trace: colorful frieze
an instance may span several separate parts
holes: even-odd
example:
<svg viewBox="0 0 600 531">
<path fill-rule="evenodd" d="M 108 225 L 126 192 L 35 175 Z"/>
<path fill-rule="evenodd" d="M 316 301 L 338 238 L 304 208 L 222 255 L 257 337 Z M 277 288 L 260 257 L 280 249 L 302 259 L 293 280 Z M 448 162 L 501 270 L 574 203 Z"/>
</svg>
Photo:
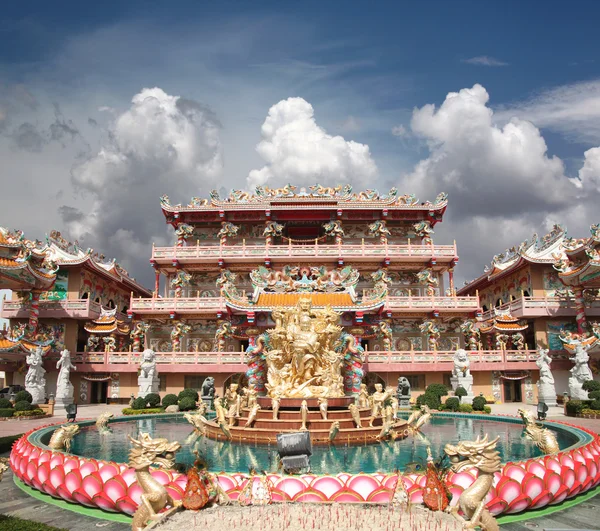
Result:
<svg viewBox="0 0 600 531">
<path fill-rule="evenodd" d="M 560 334 L 564 331 L 566 332 L 577 333 L 577 325 L 575 321 L 554 321 L 550 322 L 547 322 L 547 329 L 548 345 L 550 350 L 563 350 L 564 345 L 560 338 Z"/>
<path fill-rule="evenodd" d="M 88 298 L 93 301 L 99 300 L 99 303 L 104 306 L 109 306 L 109 302 L 112 301 L 116 310 L 121 311 L 126 305 L 128 308 L 130 301 L 130 293 L 125 291 L 116 289 L 115 286 L 102 278 L 86 270 L 81 270 L 81 280 L 79 298 Z"/>
<path fill-rule="evenodd" d="M 531 295 L 532 293 L 530 269 L 526 268 L 511 275 L 489 288 L 481 291 L 479 295 L 482 306 L 491 309 L 495 307 L 499 304 L 505 304 L 514 299 L 520 298 L 523 293 Z"/>
<path fill-rule="evenodd" d="M 63 269 L 59 269 L 56 280 L 52 287 L 52 289 L 44 292 L 40 295 L 40 300 L 48 300 L 52 301 L 63 300 L 67 299 L 68 289 L 68 271 Z"/>
</svg>

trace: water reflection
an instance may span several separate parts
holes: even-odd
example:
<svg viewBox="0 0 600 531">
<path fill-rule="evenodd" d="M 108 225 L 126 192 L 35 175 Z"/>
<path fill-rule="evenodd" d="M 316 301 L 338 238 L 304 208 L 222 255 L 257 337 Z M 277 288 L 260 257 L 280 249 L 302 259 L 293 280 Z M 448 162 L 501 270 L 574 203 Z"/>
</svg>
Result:
<svg viewBox="0 0 600 531">
<path fill-rule="evenodd" d="M 498 449 L 504 461 L 525 459 L 542 455 L 534 443 L 524 437 L 522 425 L 518 424 L 467 418 L 435 417 L 424 427 L 421 434 L 401 441 L 351 447 L 339 443 L 331 446 L 314 446 L 311 464 L 313 473 L 337 473 L 343 471 L 351 473 L 402 470 L 422 466 L 426 459 L 426 448 L 430 446 L 434 456 L 442 455 L 445 444 L 474 439 L 487 433 L 492 439 L 499 435 Z M 126 463 L 130 447 L 128 436 L 137 438 L 140 432 L 148 432 L 154 437 L 163 437 L 181 442 L 182 447 L 177 456 L 177 462 L 192 464 L 196 458 L 194 451 L 199 452 L 207 461 L 211 471 L 246 472 L 250 468 L 276 472 L 278 461 L 276 446 L 246 445 L 230 442 L 216 442 L 199 436 L 184 419 L 145 419 L 128 422 L 115 422 L 110 425 L 113 434 L 103 435 L 93 426 L 83 428 L 74 440 L 72 450 L 75 454 Z M 578 442 L 576 436 L 562 430 L 557 432 L 557 438 L 561 449 Z"/>
</svg>

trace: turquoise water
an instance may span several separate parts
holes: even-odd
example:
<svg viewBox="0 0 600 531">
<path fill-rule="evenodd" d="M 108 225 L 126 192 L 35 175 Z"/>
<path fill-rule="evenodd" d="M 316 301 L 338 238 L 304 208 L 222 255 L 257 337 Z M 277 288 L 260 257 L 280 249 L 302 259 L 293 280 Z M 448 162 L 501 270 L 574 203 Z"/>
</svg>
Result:
<svg viewBox="0 0 600 531">
<path fill-rule="evenodd" d="M 422 437 L 410 437 L 401 441 L 346 448 L 342 443 L 330 447 L 314 446 L 311 461 L 312 472 L 318 474 L 386 472 L 424 464 L 427 455 L 426 448 L 430 445 L 434 457 L 442 455 L 445 444 L 474 439 L 487 433 L 491 439 L 500 436 L 498 446 L 503 462 L 521 460 L 542 455 L 538 448 L 523 435 L 522 424 L 460 417 L 435 416 L 422 430 Z M 136 439 L 140 432 L 148 432 L 154 437 L 163 437 L 181 442 L 182 448 L 177 454 L 177 463 L 192 464 L 195 458 L 192 450 L 198 450 L 208 462 L 210 471 L 247 472 L 250 466 L 259 471 L 276 472 L 278 458 L 275 446 L 247 445 L 230 442 L 219 442 L 196 436 L 190 424 L 181 417 L 164 419 L 152 417 L 110 424 L 111 434 L 101 435 L 94 425 L 83 427 L 72 443 L 71 453 L 85 457 L 120 462 L 127 462 L 130 445 L 128 434 Z M 555 430 L 560 448 L 564 449 L 579 442 L 577 435 L 561 429 Z"/>
</svg>

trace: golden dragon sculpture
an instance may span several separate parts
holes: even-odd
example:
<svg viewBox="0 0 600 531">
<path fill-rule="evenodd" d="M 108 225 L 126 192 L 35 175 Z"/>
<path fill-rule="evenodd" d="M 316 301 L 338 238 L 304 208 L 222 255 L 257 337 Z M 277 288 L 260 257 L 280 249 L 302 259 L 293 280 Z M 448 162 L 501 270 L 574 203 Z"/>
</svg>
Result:
<svg viewBox="0 0 600 531">
<path fill-rule="evenodd" d="M 560 449 L 554 432 L 537 424 L 533 412 L 523 409 L 518 409 L 518 412 L 523 420 L 526 436 L 536 444 L 541 451 L 547 454 L 553 454 L 558 453 Z"/>
<path fill-rule="evenodd" d="M 129 466 L 135 469 L 137 482 L 142 489 L 140 505 L 133 516 L 132 531 L 141 531 L 148 525 L 149 521 L 155 521 L 163 517 L 165 513 L 158 514 L 168 505 L 174 508 L 181 506 L 181 501 L 174 501 L 164 486 L 153 477 L 150 472 L 150 465 L 157 465 L 162 468 L 171 469 L 174 465 L 175 454 L 181 447 L 177 441 L 171 442 L 163 438 L 154 439 L 147 433 L 140 433 L 139 441 L 129 436 L 132 446 L 129 456 Z"/>
<path fill-rule="evenodd" d="M 70 452 L 72 438 L 79 432 L 79 425 L 75 424 L 65 424 L 58 428 L 54 431 L 48 444 L 49 447 L 54 450 L 65 450 Z"/>
<path fill-rule="evenodd" d="M 446 444 L 445 452 L 449 457 L 452 471 L 456 473 L 473 467 L 477 468 L 479 473 L 477 478 L 472 485 L 463 491 L 459 498 L 457 505 L 448 509 L 462 524 L 465 529 L 473 529 L 478 526 L 484 531 L 499 531 L 499 526 L 495 519 L 486 506 L 485 499 L 493 483 L 495 473 L 501 469 L 501 462 L 499 453 L 496 448 L 498 437 L 489 442 L 487 433 L 483 439 L 478 438 L 474 441 L 463 441 L 456 445 Z M 458 514 L 459 507 L 466 517 Z"/>
<path fill-rule="evenodd" d="M 422 405 L 419 409 L 412 412 L 407 422 L 407 426 L 411 434 L 415 434 L 420 431 L 420 428 L 429 421 L 431 417 L 431 413 L 430 408 L 426 405 Z"/>
<path fill-rule="evenodd" d="M 108 424 L 110 420 L 115 415 L 109 411 L 105 411 L 97 417 L 96 422 L 96 426 L 98 430 L 101 434 L 110 434 L 111 432 L 110 428 L 108 428 Z"/>
<path fill-rule="evenodd" d="M 9 458 L 3 457 L 1 458 L 0 459 L 0 481 L 2 481 L 3 475 L 9 468 Z"/>
</svg>

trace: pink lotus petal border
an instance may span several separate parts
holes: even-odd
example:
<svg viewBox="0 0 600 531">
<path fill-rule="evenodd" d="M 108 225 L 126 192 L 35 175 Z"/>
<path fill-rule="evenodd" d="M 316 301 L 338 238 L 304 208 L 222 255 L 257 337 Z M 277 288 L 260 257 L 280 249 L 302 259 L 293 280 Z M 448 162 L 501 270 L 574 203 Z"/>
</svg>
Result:
<svg viewBox="0 0 600 531">
<path fill-rule="evenodd" d="M 27 437 L 37 429 L 27 433 L 14 443 L 10 458 L 11 467 L 16 476 L 26 484 L 53 497 L 108 511 L 133 514 L 140 500 L 141 489 L 137 484 L 134 471 L 125 464 L 103 461 L 56 452 L 35 446 Z M 510 514 L 557 504 L 600 485 L 600 437 L 590 430 L 558 421 L 593 436 L 592 441 L 580 447 L 564 451 L 552 456 L 545 456 L 515 463 L 509 462 L 495 475 L 494 484 L 487 498 L 487 506 L 494 515 Z M 350 474 L 343 473 L 335 475 L 317 476 L 313 475 L 293 476 L 269 475 L 274 501 L 366 503 L 389 503 L 396 483 L 396 474 Z M 185 475 L 173 472 L 156 470 L 152 475 L 167 487 L 174 499 L 181 499 L 186 483 Z M 448 475 L 447 481 L 455 504 L 461 492 L 477 478 L 477 470 Z M 244 474 L 221 474 L 217 475 L 221 485 L 232 499 L 237 499 L 247 480 Z M 423 497 L 424 476 L 420 474 L 401 476 L 411 499 L 415 503 L 421 502 Z"/>
</svg>

